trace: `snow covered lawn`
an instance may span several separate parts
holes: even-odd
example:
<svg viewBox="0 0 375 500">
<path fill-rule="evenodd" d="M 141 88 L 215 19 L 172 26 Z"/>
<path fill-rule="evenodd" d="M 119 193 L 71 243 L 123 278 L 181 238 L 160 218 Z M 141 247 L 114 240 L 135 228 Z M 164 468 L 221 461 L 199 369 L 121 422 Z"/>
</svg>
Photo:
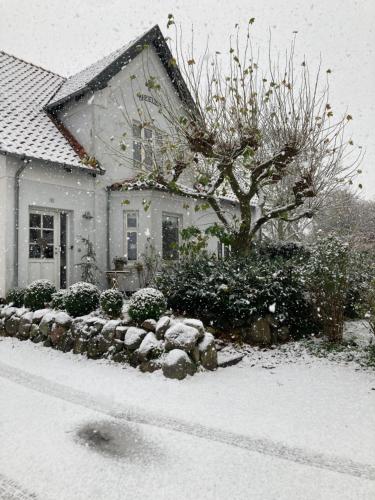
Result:
<svg viewBox="0 0 375 500">
<path fill-rule="evenodd" d="M 164 378 L 161 373 L 147 374 L 103 360 L 95 361 L 10 338 L 0 338 L 0 498 L 77 499 L 261 499 L 374 499 L 375 492 L 375 372 L 358 370 L 355 364 L 342 365 L 312 356 L 299 350 L 285 358 L 254 351 L 237 366 L 197 374 L 180 382 Z M 9 496 L 1 495 L 2 491 L 12 491 Z"/>
</svg>

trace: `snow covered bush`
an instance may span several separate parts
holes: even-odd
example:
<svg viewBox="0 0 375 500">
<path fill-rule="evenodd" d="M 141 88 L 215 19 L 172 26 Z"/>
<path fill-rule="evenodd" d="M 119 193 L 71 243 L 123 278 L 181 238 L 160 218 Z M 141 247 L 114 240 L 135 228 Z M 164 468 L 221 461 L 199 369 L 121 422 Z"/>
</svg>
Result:
<svg viewBox="0 0 375 500">
<path fill-rule="evenodd" d="M 306 265 L 306 279 L 309 284 L 317 313 L 321 321 L 323 332 L 330 341 L 335 342 L 341 341 L 343 336 L 344 316 L 346 300 L 349 287 L 349 253 L 348 244 L 333 236 L 330 236 L 319 240 L 312 246 L 310 258 Z"/>
<path fill-rule="evenodd" d="M 52 295 L 56 292 L 56 288 L 54 284 L 50 281 L 46 279 L 40 279 L 33 282 L 26 288 L 24 298 L 24 305 L 30 309 L 35 310 L 44 308 L 46 304 L 50 303 L 52 299 Z"/>
<path fill-rule="evenodd" d="M 280 327 L 287 326 L 291 334 L 294 338 L 310 334 L 317 333 L 318 327 L 313 315 L 313 307 L 306 289 L 302 267 L 303 259 L 271 258 L 256 252 L 249 258 L 237 258 L 233 257 L 223 260 L 205 255 L 201 255 L 191 259 L 184 259 L 172 266 L 165 267 L 156 280 L 157 285 L 167 298 L 169 307 L 180 313 L 186 313 L 218 328 L 229 330 L 235 328 L 250 327 L 257 319 L 271 314 L 275 323 Z"/>
<path fill-rule="evenodd" d="M 16 287 L 9 290 L 6 296 L 6 303 L 11 304 L 15 307 L 22 307 L 24 302 L 25 288 L 22 288 Z"/>
<path fill-rule="evenodd" d="M 100 296 L 100 306 L 103 311 L 109 316 L 114 317 L 118 317 L 120 316 L 123 304 L 123 295 L 119 290 L 115 289 L 108 289 L 103 292 Z"/>
<path fill-rule="evenodd" d="M 375 262 L 373 254 L 371 251 L 359 251 L 354 249 L 349 252 L 348 275 L 348 287 L 345 304 L 345 317 L 352 319 L 362 318 L 366 308 L 367 293 L 372 287 L 372 285 L 375 278 Z"/>
<path fill-rule="evenodd" d="M 130 299 L 128 312 L 131 318 L 138 323 L 142 322 L 147 319 L 158 319 L 165 312 L 167 305 L 166 300 L 162 292 L 154 288 L 143 288 L 134 293 Z"/>
<path fill-rule="evenodd" d="M 66 311 L 72 316 L 76 317 L 85 315 L 95 310 L 99 304 L 100 293 L 98 288 L 93 284 L 85 282 L 79 282 L 70 286 L 67 293 L 65 303 Z"/>
<path fill-rule="evenodd" d="M 66 306 L 66 304 L 67 290 L 61 289 L 52 295 L 52 304 L 51 304 L 53 309 L 61 310 L 65 310 Z"/>
</svg>

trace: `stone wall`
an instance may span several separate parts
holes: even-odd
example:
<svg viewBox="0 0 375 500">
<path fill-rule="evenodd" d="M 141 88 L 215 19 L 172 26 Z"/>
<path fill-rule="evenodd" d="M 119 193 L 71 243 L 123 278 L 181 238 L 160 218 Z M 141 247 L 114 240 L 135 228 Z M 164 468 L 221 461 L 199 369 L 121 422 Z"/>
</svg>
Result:
<svg viewBox="0 0 375 500">
<path fill-rule="evenodd" d="M 167 378 L 183 379 L 188 375 L 193 375 L 198 370 L 213 370 L 217 368 L 217 353 L 213 335 L 206 332 L 201 321 L 196 319 L 185 319 L 179 320 L 165 315 L 157 321 L 150 319 L 143 322 L 141 326 L 132 325 L 130 318 L 116 319 L 108 319 L 96 312 L 86 316 L 72 318 L 66 312 L 49 309 L 42 309 L 34 312 L 24 308 L 17 308 L 10 306 L 0 306 L 0 335 L 18 338 L 20 340 L 28 340 L 66 352 L 85 355 L 92 359 L 106 358 L 118 362 L 127 363 L 145 372 L 152 372 L 161 368 Z"/>
</svg>

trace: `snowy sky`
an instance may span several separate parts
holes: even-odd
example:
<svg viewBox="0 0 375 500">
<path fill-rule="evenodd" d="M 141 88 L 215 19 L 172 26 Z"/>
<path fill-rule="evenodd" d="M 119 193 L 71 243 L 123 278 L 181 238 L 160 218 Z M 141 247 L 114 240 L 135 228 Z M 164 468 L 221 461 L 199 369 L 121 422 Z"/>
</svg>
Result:
<svg viewBox="0 0 375 500">
<path fill-rule="evenodd" d="M 121 46 L 153 25 L 158 23 L 166 35 L 166 20 L 168 13 L 173 13 L 187 34 L 194 23 L 196 46 L 204 47 L 208 35 L 212 49 L 223 51 L 227 48 L 228 33 L 233 31 L 235 23 L 246 23 L 250 17 L 256 17 L 255 40 L 260 47 L 266 47 L 270 28 L 274 43 L 281 51 L 288 46 L 294 30 L 298 31 L 298 46 L 301 56 L 305 53 L 308 61 L 316 62 L 321 54 L 324 68 L 332 69 L 331 87 L 332 105 L 337 112 L 345 112 L 346 108 L 353 115 L 352 132 L 354 141 L 367 149 L 362 166 L 364 172 L 357 181 L 364 184 L 364 195 L 375 199 L 375 143 L 374 138 L 375 108 L 375 32 L 373 27 L 375 16 L 375 0 L 230 0 L 139 0 L 131 2 L 127 0 L 0 0 L 0 49 L 66 76 L 72 74 Z"/>
</svg>

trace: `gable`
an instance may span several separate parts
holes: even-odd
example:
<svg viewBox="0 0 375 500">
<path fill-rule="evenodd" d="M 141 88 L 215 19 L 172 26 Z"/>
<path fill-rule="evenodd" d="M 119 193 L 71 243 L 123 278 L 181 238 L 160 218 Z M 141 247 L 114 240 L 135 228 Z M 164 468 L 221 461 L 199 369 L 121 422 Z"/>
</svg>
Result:
<svg viewBox="0 0 375 500">
<path fill-rule="evenodd" d="M 46 106 L 47 109 L 52 110 L 62 106 L 63 104 L 72 99 L 81 96 L 88 91 L 93 91 L 104 88 L 108 82 L 142 51 L 144 47 L 151 46 L 154 48 L 166 70 L 168 75 L 182 101 L 192 104 L 193 100 L 178 68 L 175 64 L 171 64 L 172 59 L 172 55 L 161 31 L 158 25 L 155 26 L 139 37 L 78 73 L 70 77 L 63 83 L 58 91 Z"/>
</svg>

